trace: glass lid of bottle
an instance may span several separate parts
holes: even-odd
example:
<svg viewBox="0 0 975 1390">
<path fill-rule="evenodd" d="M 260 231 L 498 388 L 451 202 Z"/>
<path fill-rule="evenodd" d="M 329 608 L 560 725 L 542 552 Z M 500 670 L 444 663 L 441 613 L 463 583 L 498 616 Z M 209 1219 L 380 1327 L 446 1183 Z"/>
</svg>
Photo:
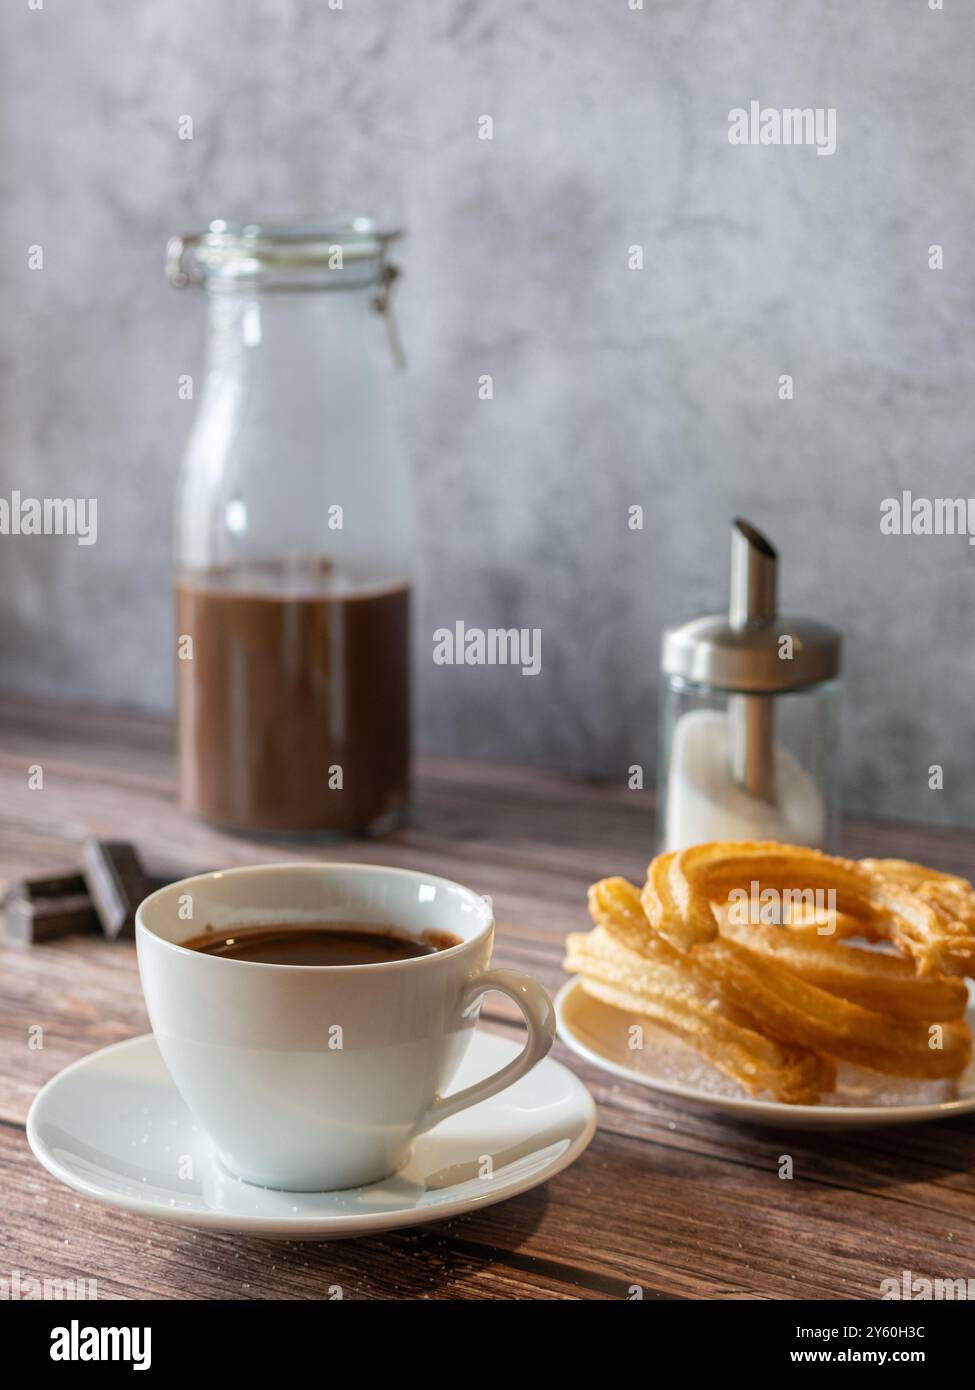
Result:
<svg viewBox="0 0 975 1390">
<path fill-rule="evenodd" d="M 372 218 L 361 216 L 324 223 L 302 222 L 233 222 L 220 219 L 211 222 L 207 231 L 170 237 L 166 253 L 166 275 L 176 288 L 204 284 L 209 290 L 257 286 L 270 289 L 348 289 L 386 282 L 397 273 L 386 258 L 390 244 L 402 234 L 398 229 L 382 229 Z"/>
</svg>

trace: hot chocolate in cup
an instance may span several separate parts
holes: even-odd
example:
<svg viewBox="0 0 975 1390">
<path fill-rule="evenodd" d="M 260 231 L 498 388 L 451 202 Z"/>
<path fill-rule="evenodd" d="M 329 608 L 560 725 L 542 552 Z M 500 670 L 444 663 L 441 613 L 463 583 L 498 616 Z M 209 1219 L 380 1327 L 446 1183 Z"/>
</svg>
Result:
<svg viewBox="0 0 975 1390">
<path fill-rule="evenodd" d="M 136 932 L 140 974 L 153 1031 L 174 1083 L 227 1169 L 246 1182 L 294 1191 L 332 1190 L 368 1184 L 392 1174 L 407 1161 L 413 1140 L 448 1116 L 486 1099 L 516 1081 L 548 1053 L 554 1037 L 554 1011 L 542 986 L 518 971 L 489 969 L 495 927 L 490 902 L 458 884 L 436 876 L 396 868 L 301 863 L 226 870 L 173 883 L 146 898 L 138 910 Z M 284 964 L 221 953 L 205 943 L 208 930 L 217 940 L 283 926 L 329 936 L 362 930 L 367 964 Z M 529 1035 L 521 1053 L 500 1071 L 456 1093 L 448 1089 L 469 1044 L 483 997 L 493 989 L 506 994 L 522 1009 Z M 376 954 L 376 940 L 382 933 L 413 942 L 415 949 Z"/>
</svg>

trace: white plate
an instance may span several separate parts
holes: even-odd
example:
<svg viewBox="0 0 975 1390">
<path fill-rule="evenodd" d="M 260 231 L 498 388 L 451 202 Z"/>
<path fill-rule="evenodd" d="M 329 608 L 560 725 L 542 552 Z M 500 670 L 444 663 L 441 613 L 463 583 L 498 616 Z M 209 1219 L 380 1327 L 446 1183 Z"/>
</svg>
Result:
<svg viewBox="0 0 975 1390">
<path fill-rule="evenodd" d="M 328 1239 L 367 1234 L 444 1219 L 498 1202 L 539 1185 L 574 1161 L 587 1146 L 595 1129 L 595 1109 L 587 1089 L 567 1068 L 548 1058 L 501 1094 L 448 1119 L 416 1141 L 410 1163 L 395 1176 L 379 1184 L 333 1193 L 289 1193 L 252 1186 L 226 1173 L 174 1087 L 152 1035 L 144 1035 L 98 1051 L 66 1068 L 39 1091 L 28 1114 L 27 1137 L 42 1166 L 69 1186 L 103 1203 L 159 1220 L 194 1227 L 293 1239 Z M 458 1089 L 492 1073 L 517 1054 L 522 1044 L 477 1031 L 453 1085 Z"/>
<path fill-rule="evenodd" d="M 975 1060 L 960 1078 L 953 1081 L 914 1081 L 878 1075 L 847 1064 L 839 1064 L 837 1087 L 826 1103 L 812 1106 L 753 1099 L 681 1041 L 637 1016 L 619 1010 L 587 995 L 578 979 L 573 978 L 564 985 L 555 999 L 560 1038 L 572 1051 L 608 1072 L 705 1109 L 728 1115 L 742 1121 L 788 1128 L 821 1129 L 881 1126 L 951 1118 L 975 1111 Z M 642 1050 L 629 1048 L 629 1028 L 640 1024 L 644 1030 Z M 968 1022 L 975 1026 L 975 1010 L 969 1009 Z"/>
</svg>

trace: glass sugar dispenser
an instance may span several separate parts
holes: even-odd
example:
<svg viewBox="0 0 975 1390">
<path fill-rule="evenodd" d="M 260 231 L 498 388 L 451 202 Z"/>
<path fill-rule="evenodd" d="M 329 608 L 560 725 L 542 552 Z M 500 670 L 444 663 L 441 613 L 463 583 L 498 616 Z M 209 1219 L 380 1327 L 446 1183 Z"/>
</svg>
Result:
<svg viewBox="0 0 975 1390">
<path fill-rule="evenodd" d="M 660 754 L 658 769 L 658 848 L 676 851 L 697 843 L 720 840 L 776 840 L 834 851 L 839 823 L 838 779 L 841 637 L 833 628 L 815 620 L 779 615 L 777 607 L 777 552 L 768 539 L 749 522 L 737 518 L 732 526 L 730 599 L 728 613 L 699 618 L 664 632 L 661 653 Z"/>
</svg>

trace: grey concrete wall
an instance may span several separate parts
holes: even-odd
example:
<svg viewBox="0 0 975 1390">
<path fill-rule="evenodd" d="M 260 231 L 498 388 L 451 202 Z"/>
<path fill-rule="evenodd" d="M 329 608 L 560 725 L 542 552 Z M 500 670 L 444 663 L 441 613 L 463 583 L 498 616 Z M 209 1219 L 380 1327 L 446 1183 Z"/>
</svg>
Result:
<svg viewBox="0 0 975 1390">
<path fill-rule="evenodd" d="M 176 399 L 175 376 L 200 368 L 202 304 L 165 287 L 159 263 L 166 235 L 221 216 L 372 209 L 409 227 L 400 311 L 411 364 L 400 406 L 420 490 L 422 561 L 417 653 L 422 746 L 619 778 L 630 761 L 654 759 L 657 645 L 661 626 L 723 603 L 728 519 L 738 510 L 768 530 L 783 552 L 787 606 L 835 621 L 848 638 L 845 777 L 848 805 L 884 815 L 974 824 L 975 551 L 960 537 L 882 537 L 879 501 L 906 486 L 929 497 L 972 493 L 975 170 L 972 67 L 975 9 L 956 0 L 935 11 L 919 0 L 692 0 L 628 8 L 627 0 L 348 1 L 336 12 L 322 0 L 79 0 L 12 1 L 2 8 L 0 243 L 2 435 L 0 494 L 98 495 L 99 543 L 86 549 L 59 538 L 0 538 L 0 687 L 164 708 L 171 699 L 168 528 L 175 472 L 192 407 Z M 459 617 L 469 624 L 542 627 L 543 674 L 433 666 L 431 632 Z M 767 107 L 836 107 L 837 151 L 729 145 L 728 112 L 755 99 Z M 495 401 L 477 402 L 476 378 L 495 375 Z M 945 790 L 928 790 L 927 766 L 945 764 Z M 645 530 L 626 529 L 629 505 L 645 506 Z M 645 246 L 644 271 L 627 270 L 627 247 Z M 44 246 L 44 272 L 28 271 L 27 247 Z M 479 115 L 494 117 L 494 141 L 475 138 Z M 930 244 L 944 245 L 944 270 L 928 269 Z M 795 400 L 777 399 L 783 373 L 795 377 Z M 193 115 L 194 140 L 176 138 L 180 115 Z"/>
</svg>

